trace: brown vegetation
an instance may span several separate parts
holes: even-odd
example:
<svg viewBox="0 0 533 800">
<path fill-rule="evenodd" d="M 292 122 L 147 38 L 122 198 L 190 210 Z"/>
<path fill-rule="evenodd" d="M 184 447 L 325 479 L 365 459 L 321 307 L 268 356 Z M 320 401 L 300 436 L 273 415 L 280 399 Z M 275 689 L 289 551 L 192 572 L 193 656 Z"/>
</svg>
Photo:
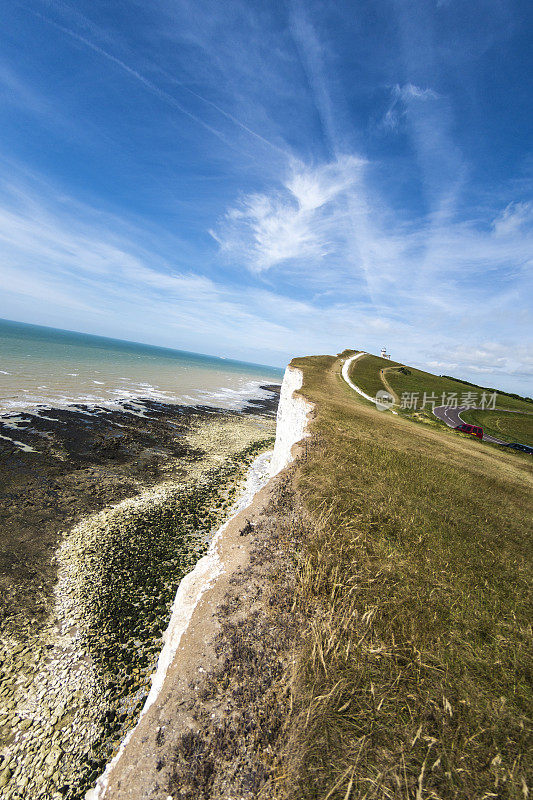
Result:
<svg viewBox="0 0 533 800">
<path fill-rule="evenodd" d="M 323 800 L 337 798 L 526 798 L 531 768 L 528 714 L 531 710 L 531 546 L 526 524 L 531 518 L 531 475 L 528 457 L 497 451 L 368 407 L 340 378 L 341 359 L 323 356 L 292 361 L 305 372 L 302 393 L 318 406 L 313 430 L 321 437 L 321 448 L 309 448 L 309 458 L 301 464 L 298 487 L 316 523 L 302 544 L 302 557 L 295 596 L 295 610 L 311 621 L 306 643 L 298 653 L 292 681 L 292 708 L 287 745 L 276 785 L 279 796 Z"/>
</svg>

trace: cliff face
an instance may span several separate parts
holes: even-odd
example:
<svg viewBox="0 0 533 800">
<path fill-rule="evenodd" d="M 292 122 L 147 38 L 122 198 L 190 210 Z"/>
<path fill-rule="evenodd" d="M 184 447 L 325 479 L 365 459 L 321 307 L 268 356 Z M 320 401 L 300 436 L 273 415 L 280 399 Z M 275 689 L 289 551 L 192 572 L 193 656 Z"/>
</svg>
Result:
<svg viewBox="0 0 533 800">
<path fill-rule="evenodd" d="M 294 459 L 291 453 L 293 445 L 309 434 L 306 431 L 309 414 L 312 410 L 313 406 L 301 396 L 294 394 L 301 388 L 303 381 L 303 373 L 299 369 L 289 366 L 285 370 L 280 396 L 280 400 L 277 413 L 276 438 L 274 451 L 271 462 L 270 471 L 271 476 L 276 475 Z"/>
<path fill-rule="evenodd" d="M 293 577 L 285 562 L 287 547 L 295 547 L 297 538 L 294 527 L 294 514 L 291 515 L 290 540 L 279 553 L 279 539 L 286 523 L 287 499 L 282 504 L 272 501 L 284 478 L 269 481 L 294 460 L 292 447 L 307 435 L 306 429 L 312 405 L 296 393 L 302 387 L 303 375 L 300 370 L 289 366 L 285 371 L 278 408 L 275 446 L 268 469 L 268 454 L 260 455 L 252 465 L 242 500 L 231 519 L 216 533 L 208 552 L 182 581 L 178 589 L 169 626 L 150 692 L 137 726 L 128 734 L 119 751 L 93 789 L 86 796 L 86 800 L 117 800 L 172 797 L 162 783 L 172 789 L 174 782 L 187 783 L 188 777 L 182 774 L 171 753 L 180 748 L 187 731 L 198 726 L 197 720 L 205 711 L 198 692 L 200 668 L 202 677 L 213 679 L 223 662 L 222 674 L 226 674 L 229 664 L 240 664 L 238 654 L 230 655 L 234 637 L 234 623 L 227 608 L 233 585 L 239 583 L 239 598 L 231 601 L 238 606 L 238 623 L 241 627 L 248 616 L 247 599 L 261 586 L 261 598 L 249 623 L 250 648 L 263 647 L 271 635 L 275 637 L 270 646 L 257 653 L 257 661 L 262 663 L 266 672 L 278 673 L 283 661 L 280 641 L 274 647 L 276 636 L 285 631 L 287 648 L 293 644 L 297 631 L 288 600 L 287 610 L 283 606 L 284 598 L 290 598 Z M 271 606 L 264 598 L 272 591 L 268 569 L 286 570 L 287 584 L 276 601 L 281 617 L 277 628 L 273 623 Z M 218 713 L 221 727 L 228 726 L 225 691 L 217 700 L 208 716 L 205 736 L 209 739 L 217 726 L 214 721 Z M 265 690 L 264 686 L 257 689 L 259 707 Z M 245 681 L 248 694 L 254 679 L 252 675 Z M 167 766 L 164 777 L 157 765 L 164 761 Z M 215 742 L 204 743 L 208 750 L 215 747 Z M 268 515 L 263 512 L 270 502 L 271 509 Z M 222 763 L 224 754 L 219 753 L 216 760 Z M 227 764 L 219 780 L 224 781 Z M 265 604 L 265 614 L 257 610 Z M 279 519 L 273 512 L 279 506 Z M 249 711 L 244 708 L 243 721 Z"/>
</svg>

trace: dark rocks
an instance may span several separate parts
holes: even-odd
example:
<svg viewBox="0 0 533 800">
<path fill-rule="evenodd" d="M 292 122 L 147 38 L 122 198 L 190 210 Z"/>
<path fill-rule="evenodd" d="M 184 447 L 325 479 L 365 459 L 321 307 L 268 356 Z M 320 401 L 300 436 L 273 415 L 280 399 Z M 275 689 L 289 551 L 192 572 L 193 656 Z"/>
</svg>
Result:
<svg viewBox="0 0 533 800">
<path fill-rule="evenodd" d="M 62 465 L 52 453 L 42 475 L 30 463 L 10 485 L 10 502 L 3 506 L 15 524 L 7 528 L 11 549 L 10 569 L 17 588 L 13 596 L 19 600 L 17 615 L 8 617 L 0 644 L 0 756 L 0 795 L 11 800 L 79 800 L 105 766 L 128 729 L 135 724 L 146 696 L 177 585 L 207 548 L 211 530 L 219 525 L 235 497 L 245 466 L 265 444 L 264 434 L 253 421 L 240 415 L 212 414 L 207 421 L 190 409 L 189 430 L 179 446 L 191 456 L 179 461 L 179 468 L 187 467 L 188 483 L 174 480 L 176 459 L 166 454 L 157 462 L 165 480 L 151 486 L 140 482 L 138 465 L 116 459 L 90 465 L 69 461 Z M 42 524 L 41 509 L 57 501 L 59 522 Z M 97 510 L 110 496 L 119 501 L 126 491 L 130 496 L 111 507 Z M 24 485 L 33 487 L 32 504 L 25 505 Z M 79 521 L 68 530 L 67 519 L 77 516 Z M 143 440 L 137 455 L 150 449 Z M 164 418 L 156 422 L 163 431 Z"/>
</svg>

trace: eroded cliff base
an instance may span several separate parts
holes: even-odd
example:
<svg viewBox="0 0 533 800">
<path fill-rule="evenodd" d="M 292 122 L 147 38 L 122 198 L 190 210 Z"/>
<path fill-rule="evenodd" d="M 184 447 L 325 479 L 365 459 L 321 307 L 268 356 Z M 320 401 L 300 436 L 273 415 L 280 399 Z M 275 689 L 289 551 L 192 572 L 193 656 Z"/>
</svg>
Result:
<svg viewBox="0 0 533 800">
<path fill-rule="evenodd" d="M 104 797 L 159 800 L 171 798 L 248 800 L 262 795 L 275 778 L 277 757 L 283 746 L 288 707 L 291 661 L 304 627 L 293 609 L 299 544 L 304 532 L 304 517 L 292 487 L 292 469 L 256 496 L 255 502 L 236 519 L 225 537 L 229 556 L 224 576 L 216 582 L 217 597 L 206 595 L 196 620 L 192 621 L 159 698 L 140 723 L 112 775 Z"/>
</svg>

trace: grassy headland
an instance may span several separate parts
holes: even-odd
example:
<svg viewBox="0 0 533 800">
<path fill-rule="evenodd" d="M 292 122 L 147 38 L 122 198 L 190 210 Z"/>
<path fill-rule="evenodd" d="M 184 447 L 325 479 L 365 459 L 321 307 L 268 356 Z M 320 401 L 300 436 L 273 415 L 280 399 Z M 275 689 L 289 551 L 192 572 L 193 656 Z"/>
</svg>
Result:
<svg viewBox="0 0 533 800">
<path fill-rule="evenodd" d="M 436 399 L 435 405 L 445 404 L 447 396 L 455 394 L 461 406 L 461 398 L 463 394 L 475 395 L 479 402 L 484 391 L 487 397 L 495 391 L 497 392 L 496 407 L 525 412 L 533 414 L 533 401 L 489 388 L 478 386 L 447 376 L 439 376 L 416 369 L 410 366 L 372 355 L 366 354 L 353 363 L 350 370 L 350 379 L 372 397 L 378 390 L 386 388 L 381 377 L 381 370 L 386 369 L 385 377 L 393 391 L 401 397 L 402 393 L 418 394 L 418 408 L 420 408 L 426 392 L 427 397 L 434 394 Z M 441 400 L 444 393 L 445 401 Z"/>
<path fill-rule="evenodd" d="M 322 356 L 294 359 L 292 365 L 304 371 L 302 394 L 315 404 L 314 441 L 297 472 L 297 488 L 314 520 L 303 540 L 293 608 L 310 622 L 305 647 L 297 652 L 291 675 L 291 700 L 287 746 L 276 783 L 278 796 L 327 800 L 363 798 L 526 798 L 531 774 L 531 616 L 531 467 L 529 457 L 496 449 L 432 426 L 413 425 L 410 419 L 381 412 L 356 395 L 341 378 L 340 369 L 350 350 L 338 357 Z M 463 391 L 456 382 L 420 385 L 418 370 L 390 379 L 396 391 Z M 372 394 L 374 386 L 363 381 L 366 357 L 355 363 L 352 379 Z M 517 408 L 528 404 L 509 398 Z"/>
</svg>

